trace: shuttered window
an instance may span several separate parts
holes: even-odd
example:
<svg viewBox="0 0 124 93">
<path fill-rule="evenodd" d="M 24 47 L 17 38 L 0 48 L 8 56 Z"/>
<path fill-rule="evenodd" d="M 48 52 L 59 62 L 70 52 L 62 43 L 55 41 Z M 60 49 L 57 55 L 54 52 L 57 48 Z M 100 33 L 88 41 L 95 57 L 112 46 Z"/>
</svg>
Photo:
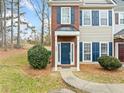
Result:
<svg viewBox="0 0 124 93">
<path fill-rule="evenodd" d="M 101 10 L 100 13 L 100 18 L 101 24 L 100 22 L 101 26 L 107 26 L 108 22 L 108 11 L 104 10 Z"/>
<path fill-rule="evenodd" d="M 91 44 L 89 43 L 84 43 L 84 60 L 87 61 L 91 60 Z"/>
<path fill-rule="evenodd" d="M 120 19 L 120 24 L 124 24 L 124 13 L 120 13 L 119 15 Z"/>
<path fill-rule="evenodd" d="M 107 43 L 101 43 L 101 56 L 107 56 L 108 54 L 108 47 Z"/>
<path fill-rule="evenodd" d="M 91 25 L 91 11 L 89 10 L 84 10 L 83 13 L 83 19 L 84 17 L 83 21 L 83 25 Z"/>
<path fill-rule="evenodd" d="M 71 7 L 61 7 L 61 24 L 71 24 Z"/>
</svg>

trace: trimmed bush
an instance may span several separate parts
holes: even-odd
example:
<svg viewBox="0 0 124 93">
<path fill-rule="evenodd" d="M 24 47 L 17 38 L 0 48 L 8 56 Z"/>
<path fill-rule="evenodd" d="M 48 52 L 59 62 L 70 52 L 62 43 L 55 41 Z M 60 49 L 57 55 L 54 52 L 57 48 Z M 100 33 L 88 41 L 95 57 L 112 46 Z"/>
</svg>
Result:
<svg viewBox="0 0 124 93">
<path fill-rule="evenodd" d="M 98 59 L 99 64 L 105 69 L 108 70 L 115 70 L 121 67 L 122 65 L 118 59 L 114 57 L 108 56 L 103 56 L 99 58 Z"/>
<path fill-rule="evenodd" d="M 28 50 L 28 59 L 29 63 L 33 68 L 37 69 L 41 69 L 46 67 L 49 61 L 50 54 L 48 50 L 41 45 L 37 45 L 33 47 Z"/>
</svg>

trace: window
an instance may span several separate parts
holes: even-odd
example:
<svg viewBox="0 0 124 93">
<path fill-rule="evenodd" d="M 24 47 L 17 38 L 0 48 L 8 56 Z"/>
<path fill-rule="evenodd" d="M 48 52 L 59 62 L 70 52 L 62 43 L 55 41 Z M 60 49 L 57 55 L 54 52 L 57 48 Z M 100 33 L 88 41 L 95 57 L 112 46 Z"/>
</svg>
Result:
<svg viewBox="0 0 124 93">
<path fill-rule="evenodd" d="M 120 24 L 124 24 L 124 13 L 120 13 Z"/>
<path fill-rule="evenodd" d="M 62 44 L 58 44 L 58 61 L 60 64 L 61 60 L 61 56 L 60 58 L 61 54 L 60 56 L 61 49 L 60 47 L 61 45 Z"/>
<path fill-rule="evenodd" d="M 73 61 L 73 43 L 72 45 L 72 63 Z"/>
<path fill-rule="evenodd" d="M 101 43 L 101 56 L 107 56 L 108 53 L 107 52 L 108 48 L 107 43 Z"/>
<path fill-rule="evenodd" d="M 71 22 L 71 7 L 61 7 L 61 24 L 70 24 Z"/>
<path fill-rule="evenodd" d="M 101 20 L 101 24 L 102 26 L 106 26 L 108 24 L 107 20 L 108 22 L 107 18 L 108 20 L 108 11 L 102 10 L 101 9 L 100 14 L 101 19 L 99 20 Z"/>
<path fill-rule="evenodd" d="M 89 43 L 84 43 L 84 60 L 91 60 L 91 44 Z"/>
<path fill-rule="evenodd" d="M 84 23 L 82 24 L 87 25 L 91 25 L 91 11 L 90 10 L 87 10 L 83 11 L 83 13 Z"/>
</svg>

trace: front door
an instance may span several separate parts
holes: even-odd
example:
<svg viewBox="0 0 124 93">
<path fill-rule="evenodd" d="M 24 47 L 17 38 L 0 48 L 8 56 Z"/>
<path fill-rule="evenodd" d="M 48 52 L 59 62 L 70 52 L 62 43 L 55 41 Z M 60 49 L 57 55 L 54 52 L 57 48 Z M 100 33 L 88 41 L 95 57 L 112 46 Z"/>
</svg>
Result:
<svg viewBox="0 0 124 93">
<path fill-rule="evenodd" d="M 70 64 L 70 43 L 61 43 L 61 64 Z"/>
<path fill-rule="evenodd" d="M 119 58 L 121 62 L 124 62 L 124 44 L 119 44 Z"/>
</svg>

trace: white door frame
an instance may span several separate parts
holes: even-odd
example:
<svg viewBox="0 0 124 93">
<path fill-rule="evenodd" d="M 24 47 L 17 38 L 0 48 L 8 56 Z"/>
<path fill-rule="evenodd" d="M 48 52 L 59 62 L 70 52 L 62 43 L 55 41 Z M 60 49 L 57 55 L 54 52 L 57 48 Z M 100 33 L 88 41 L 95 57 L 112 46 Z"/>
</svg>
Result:
<svg viewBox="0 0 124 93">
<path fill-rule="evenodd" d="M 61 62 L 61 47 L 61 43 L 70 43 L 70 65 L 75 65 L 75 60 L 74 62 L 75 59 L 75 55 L 74 57 L 75 53 L 75 46 L 74 42 L 70 42 L 68 41 L 66 42 L 58 42 L 58 45 L 60 45 L 60 50 L 59 48 L 60 51 L 59 56 L 60 54 L 60 59 L 59 57 L 60 62 L 59 60 L 57 64 L 58 65 L 62 65 Z M 72 58 L 72 44 L 73 46 L 73 61 Z M 58 48 L 57 50 L 57 55 L 58 53 Z M 58 58 L 58 55 L 57 56 Z"/>
<path fill-rule="evenodd" d="M 118 52 L 119 48 L 119 44 L 124 44 L 124 42 L 116 42 L 115 45 L 115 57 L 119 59 L 119 50 Z"/>
</svg>

